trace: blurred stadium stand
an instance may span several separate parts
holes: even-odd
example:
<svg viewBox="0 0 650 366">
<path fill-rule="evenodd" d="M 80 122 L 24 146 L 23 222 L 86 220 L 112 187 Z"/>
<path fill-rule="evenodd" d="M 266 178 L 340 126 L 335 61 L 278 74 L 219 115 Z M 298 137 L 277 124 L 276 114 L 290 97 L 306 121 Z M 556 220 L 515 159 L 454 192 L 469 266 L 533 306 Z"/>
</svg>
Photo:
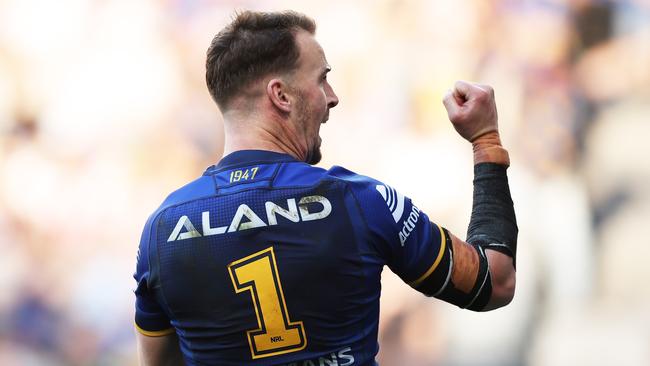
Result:
<svg viewBox="0 0 650 366">
<path fill-rule="evenodd" d="M 0 365 L 136 365 L 131 276 L 141 229 L 147 217 L 170 191 L 195 177 L 220 158 L 223 145 L 222 119 L 204 87 L 204 56 L 211 39 L 237 9 L 274 10 L 293 8 L 317 19 L 317 35 L 334 69 L 329 78 L 341 101 L 322 130 L 324 167 L 336 164 L 381 179 L 412 198 L 433 220 L 464 237 L 471 207 L 471 151 L 448 123 L 440 98 L 457 78 L 492 84 L 496 91 L 503 141 L 511 153 L 510 179 L 520 227 L 517 294 L 511 306 L 491 313 L 476 314 L 420 296 L 386 270 L 383 285 L 379 362 L 383 365 L 514 365 L 548 366 L 571 365 L 650 365 L 650 241 L 650 53 L 650 1 L 531 0 L 379 1 L 159 0 L 56 1 L 4 0 L 0 2 Z"/>
</svg>

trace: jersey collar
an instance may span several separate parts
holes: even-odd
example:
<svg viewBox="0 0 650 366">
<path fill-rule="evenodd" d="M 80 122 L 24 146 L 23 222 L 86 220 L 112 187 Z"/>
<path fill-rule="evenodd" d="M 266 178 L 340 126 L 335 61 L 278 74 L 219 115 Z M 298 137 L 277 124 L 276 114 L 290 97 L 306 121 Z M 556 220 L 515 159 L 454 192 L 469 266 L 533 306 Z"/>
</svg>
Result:
<svg viewBox="0 0 650 366">
<path fill-rule="evenodd" d="M 251 163 L 273 163 L 299 161 L 295 158 L 287 154 L 263 150 L 239 150 L 231 153 L 223 157 L 218 164 L 210 167 L 206 170 L 206 173 L 225 169 L 237 166 L 242 166 Z"/>
</svg>

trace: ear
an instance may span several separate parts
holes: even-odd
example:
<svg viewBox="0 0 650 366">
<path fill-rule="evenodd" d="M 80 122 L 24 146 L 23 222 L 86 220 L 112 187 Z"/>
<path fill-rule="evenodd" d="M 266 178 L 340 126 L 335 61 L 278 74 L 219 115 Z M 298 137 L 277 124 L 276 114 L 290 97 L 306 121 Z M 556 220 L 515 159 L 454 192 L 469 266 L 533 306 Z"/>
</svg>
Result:
<svg viewBox="0 0 650 366">
<path fill-rule="evenodd" d="M 267 96 L 275 106 L 283 112 L 290 113 L 292 108 L 291 103 L 291 99 L 292 99 L 288 93 L 290 90 L 288 86 L 285 82 L 278 78 L 274 78 L 268 82 L 266 92 Z"/>
</svg>

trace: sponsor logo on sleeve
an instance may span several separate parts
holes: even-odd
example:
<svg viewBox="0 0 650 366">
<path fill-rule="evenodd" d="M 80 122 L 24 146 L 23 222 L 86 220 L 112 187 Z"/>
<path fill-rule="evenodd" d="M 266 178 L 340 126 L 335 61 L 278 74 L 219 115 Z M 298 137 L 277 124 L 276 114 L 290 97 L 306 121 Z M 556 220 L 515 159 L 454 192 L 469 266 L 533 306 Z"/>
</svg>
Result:
<svg viewBox="0 0 650 366">
<path fill-rule="evenodd" d="M 376 188 L 379 193 L 380 193 L 392 214 L 393 218 L 396 223 L 401 219 L 404 209 L 404 196 L 396 191 L 395 189 L 387 185 L 377 185 Z"/>
<path fill-rule="evenodd" d="M 405 197 L 393 188 L 387 185 L 376 185 L 376 189 L 382 196 L 395 222 L 398 224 L 404 214 L 405 202 Z M 411 210 L 403 223 L 402 228 L 399 233 L 399 239 L 402 247 L 403 246 L 411 233 L 415 228 L 420 216 L 420 210 L 413 204 Z"/>
</svg>

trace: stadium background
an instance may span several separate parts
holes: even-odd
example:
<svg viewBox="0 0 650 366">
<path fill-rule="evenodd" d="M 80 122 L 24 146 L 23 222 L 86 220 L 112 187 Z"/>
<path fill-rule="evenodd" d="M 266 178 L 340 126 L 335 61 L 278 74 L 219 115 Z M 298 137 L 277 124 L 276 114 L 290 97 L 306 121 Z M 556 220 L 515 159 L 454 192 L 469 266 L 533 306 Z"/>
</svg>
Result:
<svg viewBox="0 0 650 366">
<path fill-rule="evenodd" d="M 471 208 L 471 148 L 454 133 L 440 100 L 456 78 L 478 81 L 495 86 L 503 140 L 511 155 L 510 179 L 520 227 L 517 294 L 509 308 L 480 315 L 421 297 L 386 271 L 382 304 L 380 361 L 385 365 L 650 365 L 650 188 L 650 120 L 650 1 L 605 1 L 555 0 L 355 1 L 59 0 L 0 0 L 0 365 L 127 365 L 136 363 L 132 318 L 135 252 L 144 220 L 171 190 L 192 179 L 220 157 L 223 143 L 222 121 L 204 86 L 204 55 L 211 38 L 230 18 L 234 9 L 297 9 L 318 20 L 318 36 L 334 69 L 329 78 L 341 101 L 322 130 L 325 168 L 335 163 L 385 181 L 409 196 L 436 221 L 463 237 Z"/>
</svg>

